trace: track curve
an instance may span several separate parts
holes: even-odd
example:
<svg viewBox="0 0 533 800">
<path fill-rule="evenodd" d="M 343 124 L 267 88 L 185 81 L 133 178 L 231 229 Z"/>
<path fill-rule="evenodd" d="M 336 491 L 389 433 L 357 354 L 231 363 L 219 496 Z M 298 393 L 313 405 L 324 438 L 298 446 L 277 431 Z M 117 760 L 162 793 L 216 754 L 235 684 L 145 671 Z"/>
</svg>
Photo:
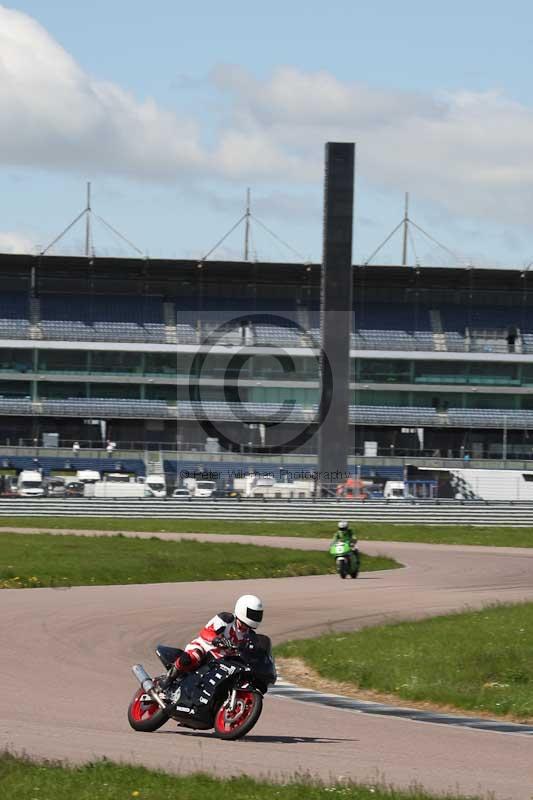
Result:
<svg viewBox="0 0 533 800">
<path fill-rule="evenodd" d="M 533 550 L 375 542 L 362 543 L 366 553 L 392 556 L 406 565 L 405 569 L 362 574 L 357 581 L 343 582 L 333 575 L 271 580 L 214 582 L 209 584 L 193 583 L 1 591 L 0 596 L 1 683 L 3 691 L 0 744 L 37 756 L 84 761 L 100 756 L 176 771 L 207 770 L 222 775 L 248 774 L 275 777 L 306 773 L 328 780 L 342 777 L 364 782 L 384 781 L 405 788 L 416 782 L 429 791 L 484 795 L 490 791 L 499 800 L 530 800 L 533 794 L 533 742 L 531 737 L 447 727 L 322 707 L 267 696 L 263 716 L 253 733 L 241 742 L 222 742 L 207 734 L 178 731 L 171 722 L 156 734 L 138 734 L 128 729 L 125 712 L 136 685 L 129 665 L 141 660 L 149 671 L 159 671 L 153 648 L 158 641 L 179 645 L 188 639 L 214 611 L 230 607 L 236 595 L 250 591 L 263 595 L 268 612 L 263 629 L 277 642 L 334 630 L 351 630 L 385 621 L 420 618 L 459 609 L 478 608 L 493 602 L 533 601 Z M 324 548 L 324 541 L 288 539 L 277 546 Z M 258 545 L 273 546 L 276 542 L 270 537 L 259 537 Z"/>
</svg>

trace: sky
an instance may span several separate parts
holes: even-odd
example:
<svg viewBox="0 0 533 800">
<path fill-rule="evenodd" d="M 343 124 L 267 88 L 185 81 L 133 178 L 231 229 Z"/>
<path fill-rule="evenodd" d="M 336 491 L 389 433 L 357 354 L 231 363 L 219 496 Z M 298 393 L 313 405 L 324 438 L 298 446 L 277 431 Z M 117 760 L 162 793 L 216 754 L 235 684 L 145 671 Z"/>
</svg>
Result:
<svg viewBox="0 0 533 800">
<path fill-rule="evenodd" d="M 86 206 L 86 184 L 90 180 L 92 247 L 96 256 L 133 256 L 137 250 L 152 258 L 204 258 L 244 215 L 247 188 L 251 194 L 251 257 L 260 261 L 321 260 L 324 146 L 327 141 L 356 142 L 356 168 L 353 261 L 363 264 L 403 218 L 405 192 L 409 193 L 410 230 L 409 262 L 432 266 L 526 267 L 533 262 L 533 84 L 530 79 L 533 36 L 533 4 L 521 0 L 432 3 L 409 0 L 272 1 L 261 5 L 243 1 L 186 3 L 181 0 L 92 0 L 91 4 L 62 0 L 24 0 L 0 7 L 0 252 L 42 252 Z M 83 218 L 48 252 L 82 255 L 86 244 Z M 209 257 L 242 259 L 244 226 L 242 222 Z M 402 243 L 399 230 L 374 258 L 373 263 L 400 264 Z M 102 219 L 125 237 L 114 235 Z"/>
</svg>

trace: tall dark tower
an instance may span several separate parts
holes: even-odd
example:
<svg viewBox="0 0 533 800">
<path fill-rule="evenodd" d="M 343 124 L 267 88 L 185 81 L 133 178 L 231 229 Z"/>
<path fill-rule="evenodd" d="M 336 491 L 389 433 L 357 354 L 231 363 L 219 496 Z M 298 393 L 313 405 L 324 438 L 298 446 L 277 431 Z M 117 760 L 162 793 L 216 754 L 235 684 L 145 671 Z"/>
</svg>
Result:
<svg viewBox="0 0 533 800">
<path fill-rule="evenodd" d="M 325 174 L 323 252 L 321 283 L 321 392 L 319 446 L 319 468 L 321 484 L 324 490 L 328 483 L 337 484 L 347 470 L 349 446 L 349 368 L 350 364 L 349 357 L 353 293 L 352 244 L 354 189 L 355 144 L 351 143 L 327 143 L 325 150 Z"/>
</svg>

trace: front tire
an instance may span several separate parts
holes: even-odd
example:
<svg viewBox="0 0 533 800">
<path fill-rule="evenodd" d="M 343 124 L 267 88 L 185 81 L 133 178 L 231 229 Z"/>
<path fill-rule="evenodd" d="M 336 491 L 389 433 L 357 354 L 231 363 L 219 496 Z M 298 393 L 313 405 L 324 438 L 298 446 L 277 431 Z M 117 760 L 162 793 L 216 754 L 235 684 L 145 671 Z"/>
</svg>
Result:
<svg viewBox="0 0 533 800">
<path fill-rule="evenodd" d="M 237 690 L 237 704 L 234 712 L 230 712 L 227 708 L 227 699 L 221 704 L 216 713 L 214 723 L 214 727 L 215 735 L 219 738 L 227 740 L 235 740 L 244 736 L 252 729 L 260 717 L 262 710 L 262 695 L 254 691 L 244 690 Z"/>
<path fill-rule="evenodd" d="M 155 701 L 143 699 L 147 697 L 145 692 L 140 686 L 132 700 L 128 708 L 127 716 L 130 726 L 135 730 L 139 732 L 153 732 L 157 730 L 167 721 L 169 717 L 168 713 L 159 706 Z"/>
<path fill-rule="evenodd" d="M 344 558 L 339 558 L 337 561 L 337 571 L 341 579 L 345 579 L 347 575 L 347 566 L 346 559 Z"/>
</svg>

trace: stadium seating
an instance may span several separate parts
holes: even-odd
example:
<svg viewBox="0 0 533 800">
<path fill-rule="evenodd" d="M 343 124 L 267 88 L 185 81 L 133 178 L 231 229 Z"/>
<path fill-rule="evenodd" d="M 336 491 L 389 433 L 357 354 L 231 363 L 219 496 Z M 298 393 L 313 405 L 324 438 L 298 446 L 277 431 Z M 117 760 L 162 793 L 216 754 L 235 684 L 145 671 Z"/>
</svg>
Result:
<svg viewBox="0 0 533 800">
<path fill-rule="evenodd" d="M 359 405 L 355 406 L 351 406 L 349 413 L 351 423 L 371 425 L 401 425 L 424 426 L 441 424 L 442 417 L 431 407 L 369 406 L 371 405 Z"/>
<path fill-rule="evenodd" d="M 11 415 L 30 415 L 32 412 L 32 404 L 30 398 L 22 399 L 18 399 L 4 398 L 0 397 L 0 414 Z"/>
<path fill-rule="evenodd" d="M 55 295 L 43 294 L 40 299 L 40 328 L 44 339 L 104 341 L 128 341 L 133 342 L 156 341 L 165 341 L 165 327 L 163 319 L 163 305 L 161 299 L 152 297 L 108 296 Z"/>
<path fill-rule="evenodd" d="M 30 338 L 29 308 L 27 295 L 21 292 L 2 291 L 0 295 L 0 337 L 9 339 Z"/>
<path fill-rule="evenodd" d="M 177 297 L 166 303 L 172 310 L 172 319 L 165 324 L 163 298 L 154 297 L 42 294 L 39 299 L 39 318 L 30 317 L 27 295 L 17 292 L 6 292 L 0 298 L 0 336 L 7 338 L 28 338 L 76 341 L 112 341 L 193 344 L 202 342 L 225 324 L 235 321 L 232 327 L 218 337 L 221 343 L 265 347 L 316 347 L 320 341 L 319 310 L 315 304 L 297 306 L 295 298 L 239 297 Z M 533 352 L 533 313 L 506 307 L 490 306 L 471 309 L 459 305 L 439 304 L 440 330 L 432 330 L 431 317 L 432 309 L 426 306 L 371 302 L 355 304 L 350 344 L 352 349 L 399 351 L 432 351 L 437 350 L 509 353 L 506 337 L 509 328 L 517 327 L 519 352 Z M 243 325 L 248 316 L 251 323 Z"/>
<path fill-rule="evenodd" d="M 163 401 L 153 400 L 139 400 L 115 398 L 101 398 L 81 399 L 74 398 L 63 400 L 45 400 L 41 402 L 42 414 L 53 416 L 97 417 L 100 413 L 103 417 L 150 417 L 163 418 L 171 416 L 175 417 L 175 410 Z"/>
<path fill-rule="evenodd" d="M 529 429 L 533 428 L 533 410 L 468 409 L 454 408 L 448 409 L 448 416 L 449 424 L 456 426 L 481 428 L 485 427 L 490 428 L 498 428 Z"/>
<path fill-rule="evenodd" d="M 139 459 L 119 459 L 115 455 L 111 457 L 93 458 L 80 456 L 72 457 L 48 456 L 40 456 L 37 460 L 32 456 L 11 456 L 5 457 L 1 460 L 8 463 L 9 467 L 18 470 L 42 469 L 42 473 L 46 476 L 59 471 L 95 470 L 101 473 L 121 471 L 141 476 L 145 475 L 145 466 L 143 461 Z"/>
<path fill-rule="evenodd" d="M 431 331 L 429 308 L 409 304 L 381 303 L 369 303 L 356 303 L 354 314 L 354 329 L 380 330 L 413 332 L 414 330 Z"/>
</svg>

